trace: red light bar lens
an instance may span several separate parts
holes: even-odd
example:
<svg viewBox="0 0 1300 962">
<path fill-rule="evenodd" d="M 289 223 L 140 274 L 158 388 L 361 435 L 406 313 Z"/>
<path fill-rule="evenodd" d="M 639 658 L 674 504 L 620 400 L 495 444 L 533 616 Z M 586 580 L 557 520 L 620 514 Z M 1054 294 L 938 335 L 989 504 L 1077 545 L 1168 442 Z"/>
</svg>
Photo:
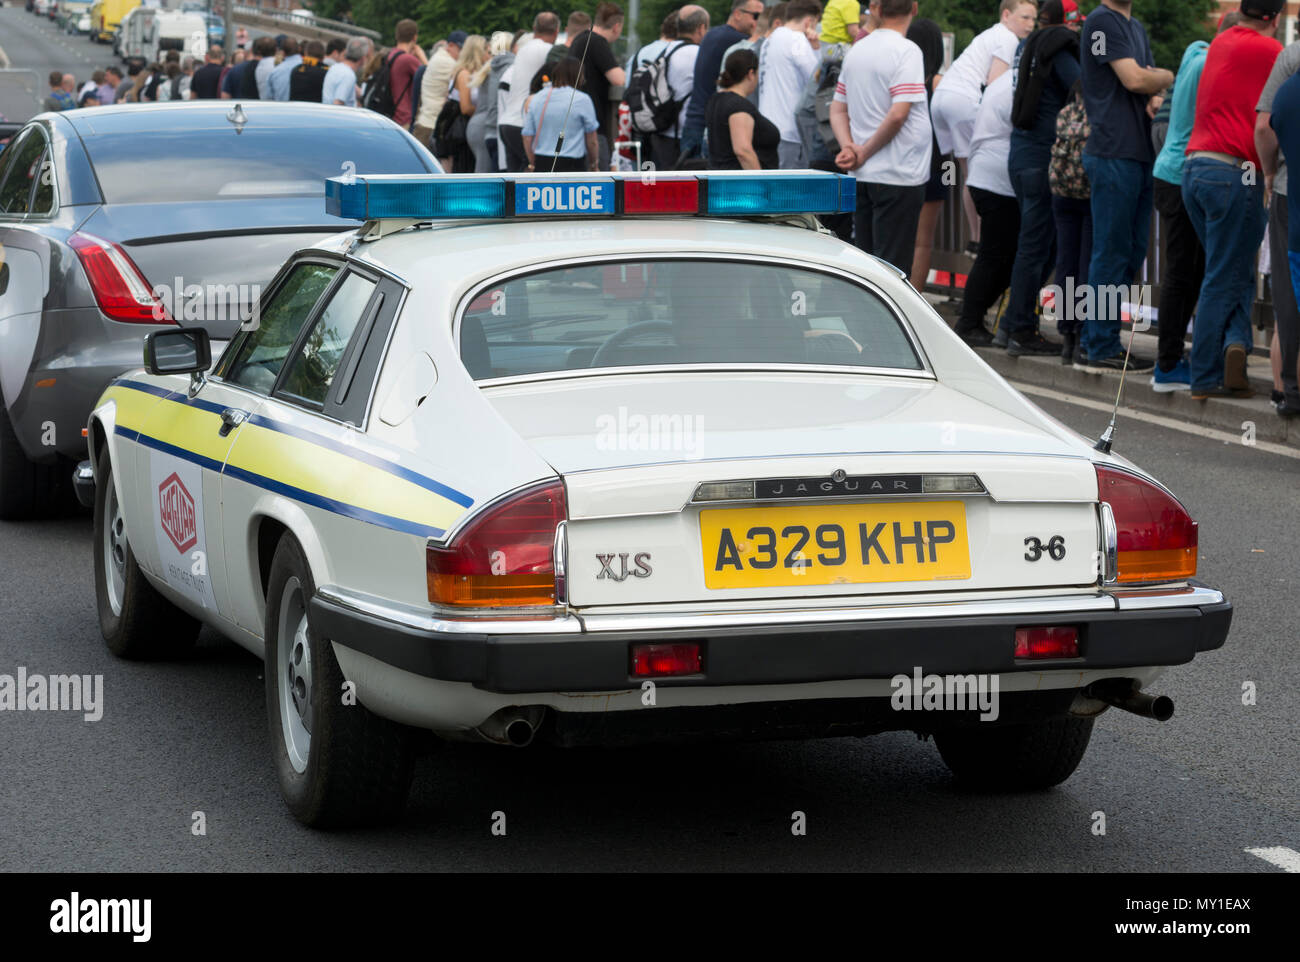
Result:
<svg viewBox="0 0 1300 962">
<path fill-rule="evenodd" d="M 693 178 L 688 180 L 649 178 L 641 181 L 624 181 L 624 214 L 696 214 L 699 209 L 698 182 Z"/>
<path fill-rule="evenodd" d="M 664 677 L 697 674 L 702 671 L 700 645 L 696 643 L 679 643 L 677 644 L 632 644 L 631 649 L 631 675 L 638 677 Z"/>
<path fill-rule="evenodd" d="M 1079 657 L 1077 635 L 1077 629 L 1073 627 L 1035 627 L 1033 628 L 1017 628 L 1015 634 L 1015 657 L 1019 659 L 1041 659 L 1074 658 Z"/>
</svg>

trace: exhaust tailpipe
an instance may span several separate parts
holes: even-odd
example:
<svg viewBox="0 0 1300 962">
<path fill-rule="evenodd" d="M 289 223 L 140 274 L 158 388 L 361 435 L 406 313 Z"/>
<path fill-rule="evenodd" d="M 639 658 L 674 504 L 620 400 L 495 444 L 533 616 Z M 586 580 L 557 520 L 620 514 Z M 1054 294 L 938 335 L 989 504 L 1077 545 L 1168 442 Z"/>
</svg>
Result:
<svg viewBox="0 0 1300 962">
<path fill-rule="evenodd" d="M 481 740 L 496 744 L 522 748 L 531 744 L 543 721 L 546 709 L 542 706 L 519 707 L 511 706 L 495 713 L 473 731 Z"/>
<path fill-rule="evenodd" d="M 1135 686 L 1120 688 L 1110 686 L 1097 685 L 1089 687 L 1088 695 L 1109 705 L 1143 717 L 1163 722 L 1169 720 L 1174 713 L 1174 703 L 1169 696 L 1148 694 L 1141 691 Z"/>
<path fill-rule="evenodd" d="M 527 719 L 520 717 L 508 722 L 505 727 L 505 737 L 510 744 L 516 747 L 525 747 L 532 742 L 535 732 L 534 724 Z"/>
</svg>

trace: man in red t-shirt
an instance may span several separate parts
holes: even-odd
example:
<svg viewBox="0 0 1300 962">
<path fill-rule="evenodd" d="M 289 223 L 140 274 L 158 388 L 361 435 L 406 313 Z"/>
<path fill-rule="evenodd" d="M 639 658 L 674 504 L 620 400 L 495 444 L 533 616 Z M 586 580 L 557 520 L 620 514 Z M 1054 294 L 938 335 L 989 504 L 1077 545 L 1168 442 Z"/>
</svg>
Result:
<svg viewBox="0 0 1300 962">
<path fill-rule="evenodd" d="M 414 77 L 420 66 L 427 64 L 427 58 L 418 44 L 418 25 L 414 20 L 404 19 L 396 23 L 394 52 L 388 55 L 393 58 L 390 73 L 390 84 L 395 106 L 393 121 L 405 129 L 410 127 L 412 116 L 412 93 Z"/>
<path fill-rule="evenodd" d="M 1266 227 L 1265 192 L 1254 140 L 1255 108 L 1281 46 L 1274 36 L 1284 0 L 1241 0 L 1242 22 L 1217 36 L 1208 50 L 1197 90 L 1195 119 L 1182 178 L 1182 196 L 1188 215 L 1205 250 L 1206 270 L 1200 293 L 1190 358 L 1191 398 L 1219 396 L 1245 397 L 1251 394 L 1245 363 L 1252 346 L 1250 317 L 1254 288 L 1255 257 Z"/>
</svg>

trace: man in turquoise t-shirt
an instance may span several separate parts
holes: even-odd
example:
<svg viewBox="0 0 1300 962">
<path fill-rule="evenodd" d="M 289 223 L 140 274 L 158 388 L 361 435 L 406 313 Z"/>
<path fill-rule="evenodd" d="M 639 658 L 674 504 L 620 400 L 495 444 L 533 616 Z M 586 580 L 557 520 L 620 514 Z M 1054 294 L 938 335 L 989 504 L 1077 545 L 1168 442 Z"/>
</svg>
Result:
<svg viewBox="0 0 1300 962">
<path fill-rule="evenodd" d="M 1186 148 L 1194 125 L 1197 91 L 1209 44 L 1203 41 L 1194 41 L 1185 50 L 1176 77 L 1172 95 L 1172 106 L 1166 139 L 1153 167 L 1154 205 L 1161 216 L 1161 226 L 1167 242 L 1165 269 L 1160 296 L 1158 356 L 1151 383 L 1153 390 L 1161 393 L 1190 388 L 1190 372 L 1184 356 L 1184 342 L 1188 324 L 1197 301 L 1205 270 L 1204 251 L 1182 202 L 1181 183 Z"/>
</svg>

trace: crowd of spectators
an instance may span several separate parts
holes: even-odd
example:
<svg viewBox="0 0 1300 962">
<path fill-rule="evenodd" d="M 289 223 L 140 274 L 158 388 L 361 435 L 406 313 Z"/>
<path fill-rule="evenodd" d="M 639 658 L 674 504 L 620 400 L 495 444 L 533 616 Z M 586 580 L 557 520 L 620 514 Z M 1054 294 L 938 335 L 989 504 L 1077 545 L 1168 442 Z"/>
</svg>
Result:
<svg viewBox="0 0 1300 962">
<path fill-rule="evenodd" d="M 919 289 L 927 283 L 940 210 L 958 184 L 972 261 L 957 319 L 956 332 L 973 347 L 1004 348 L 1011 356 L 1051 355 L 1086 371 L 1149 373 L 1155 391 L 1189 390 L 1194 398 L 1248 395 L 1256 260 L 1263 245 L 1274 279 L 1273 401 L 1280 416 L 1300 414 L 1300 318 L 1289 272 L 1300 282 L 1300 216 L 1289 210 L 1285 160 L 1300 149 L 1300 42 L 1284 49 L 1276 37 L 1284 0 L 1247 0 L 1221 20 L 1215 40 L 1190 44 L 1175 72 L 1155 64 L 1147 31 L 1132 13 L 1132 0 L 1102 0 L 1086 15 L 1074 0 L 988 0 L 991 23 L 945 68 L 943 35 L 914 0 L 785 0 L 733 0 L 726 21 L 713 25 L 707 9 L 690 3 L 671 12 L 649 41 L 616 57 L 626 18 L 618 4 L 600 1 L 592 12 L 537 13 L 525 29 L 486 36 L 454 30 L 425 50 L 413 19 L 396 23 L 393 48 L 377 49 L 365 38 L 324 42 L 262 37 L 229 59 L 215 46 L 200 63 L 171 51 L 162 63 L 99 71 L 79 87 L 71 74 L 51 74 L 47 110 L 129 101 L 221 98 L 299 100 L 379 109 L 431 150 L 448 173 L 637 169 L 821 169 L 850 173 L 857 181 L 856 213 L 826 222 L 840 236 L 908 273 Z M 1144 357 L 1121 338 L 1124 319 L 1142 315 L 1149 298 L 1122 295 L 1144 277 L 1153 209 L 1159 212 L 1163 240 L 1156 358 Z M 1047 317 L 1054 319 L 1059 341 L 1043 335 Z M 1003 304 L 995 330 L 988 329 L 988 313 Z"/>
</svg>

